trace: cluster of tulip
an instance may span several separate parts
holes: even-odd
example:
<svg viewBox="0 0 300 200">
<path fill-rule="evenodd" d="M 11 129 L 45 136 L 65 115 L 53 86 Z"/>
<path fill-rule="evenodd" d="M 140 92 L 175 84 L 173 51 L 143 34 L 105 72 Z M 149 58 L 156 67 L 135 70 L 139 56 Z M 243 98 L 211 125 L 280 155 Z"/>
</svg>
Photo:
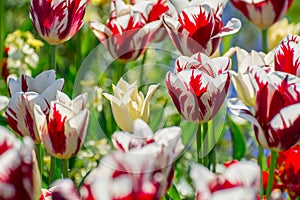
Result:
<svg viewBox="0 0 300 200">
<path fill-rule="evenodd" d="M 189 175 L 195 189 L 195 200 L 218 199 L 282 199 L 282 193 L 287 193 L 292 200 L 300 197 L 299 156 L 300 124 L 300 36 L 287 34 L 274 49 L 267 53 L 267 29 L 276 22 L 282 19 L 292 4 L 293 0 L 230 0 L 231 4 L 244 14 L 253 24 L 262 29 L 264 53 L 253 50 L 249 53 L 239 47 L 232 48 L 221 57 L 212 57 L 221 44 L 222 37 L 237 33 L 241 28 L 241 20 L 234 18 L 230 19 L 225 26 L 221 20 L 227 0 L 136 0 L 127 4 L 121 0 L 111 0 L 109 18 L 105 24 L 95 20 L 89 21 L 89 27 L 114 59 L 124 64 L 134 61 L 144 54 L 151 43 L 163 42 L 167 35 L 181 55 L 177 57 L 171 70 L 167 72 L 165 81 L 168 92 L 179 114 L 187 121 L 197 124 L 196 141 L 196 163 L 192 163 Z M 175 161 L 183 155 L 184 146 L 182 140 L 183 130 L 177 126 L 167 127 L 160 129 L 154 133 L 149 126 L 150 117 L 150 99 L 159 88 L 159 84 L 150 85 L 146 95 L 139 91 L 137 81 L 130 83 L 122 78 L 123 74 L 117 77 L 117 84 L 112 86 L 113 94 L 107 92 L 102 94 L 110 103 L 114 119 L 120 130 L 113 133 L 110 138 L 115 150 L 101 159 L 98 166 L 87 174 L 78 187 L 69 177 L 69 159 L 77 155 L 85 141 L 89 124 L 88 94 L 82 93 L 72 100 L 63 91 L 65 79 L 56 79 L 55 48 L 73 37 L 83 25 L 83 20 L 88 0 L 30 0 L 30 18 L 36 31 L 51 46 L 51 70 L 43 71 L 34 78 L 23 74 L 17 80 L 10 78 L 7 83 L 10 97 L 5 114 L 7 123 L 21 141 L 6 128 L 0 127 L 0 199 L 82 200 L 105 199 L 109 200 L 142 199 L 181 199 L 173 182 L 176 171 Z M 238 116 L 252 123 L 258 146 L 258 163 L 245 159 L 241 161 L 233 160 L 218 165 L 214 155 L 217 148 L 212 148 L 208 155 L 201 154 L 208 131 L 208 123 L 216 117 L 224 103 L 232 115 Z M 43 153 L 51 156 L 50 171 L 45 173 Z M 232 81 L 238 97 L 226 100 Z M 238 71 L 231 70 L 232 61 L 230 57 L 235 53 L 237 58 Z M 270 150 L 269 162 L 263 163 L 263 149 Z M 40 183 L 48 181 L 47 189 Z M 56 169 L 60 162 L 61 170 Z M 62 179 L 58 178 L 60 172 Z"/>
</svg>

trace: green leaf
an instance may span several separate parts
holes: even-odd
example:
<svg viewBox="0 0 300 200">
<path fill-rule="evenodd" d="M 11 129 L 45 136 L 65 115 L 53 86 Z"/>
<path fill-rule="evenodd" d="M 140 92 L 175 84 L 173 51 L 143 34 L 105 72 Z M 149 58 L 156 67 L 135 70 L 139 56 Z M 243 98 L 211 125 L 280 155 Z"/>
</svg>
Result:
<svg viewBox="0 0 300 200">
<path fill-rule="evenodd" d="M 180 125 L 180 126 L 182 130 L 182 141 L 184 145 L 185 146 L 187 146 L 191 141 L 192 143 L 193 139 L 195 136 L 197 130 L 197 126 L 198 127 L 196 123 L 189 122 L 187 121 L 183 121 Z"/>
<path fill-rule="evenodd" d="M 168 191 L 167 194 L 170 199 L 175 200 L 181 200 L 180 194 L 179 193 L 177 189 L 173 183 L 172 185 Z"/>
<path fill-rule="evenodd" d="M 227 119 L 230 131 L 232 138 L 233 155 L 233 159 L 235 159 L 240 160 L 244 155 L 246 151 L 246 145 L 244 136 L 241 130 L 235 123 L 229 115 L 227 115 Z"/>
</svg>

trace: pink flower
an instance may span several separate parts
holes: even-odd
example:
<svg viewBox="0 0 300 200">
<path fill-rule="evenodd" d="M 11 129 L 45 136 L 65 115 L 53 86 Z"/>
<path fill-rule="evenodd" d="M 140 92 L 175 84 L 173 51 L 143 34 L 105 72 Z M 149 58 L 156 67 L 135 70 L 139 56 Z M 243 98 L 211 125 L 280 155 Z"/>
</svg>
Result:
<svg viewBox="0 0 300 200">
<path fill-rule="evenodd" d="M 163 22 L 165 26 L 168 31 L 174 45 L 178 49 L 182 55 L 190 56 L 194 54 L 199 52 L 204 53 L 207 55 L 212 55 L 218 47 L 221 41 L 221 37 L 227 35 L 235 33 L 239 30 L 241 26 L 241 22 L 237 19 L 231 19 L 224 28 L 223 23 L 221 20 L 222 13 L 225 1 L 220 1 L 214 0 L 206 1 L 196 0 L 190 2 L 186 0 L 173 0 L 169 2 L 171 3 L 172 9 L 176 14 L 172 17 L 165 15 L 163 17 Z"/>
<path fill-rule="evenodd" d="M 259 144 L 264 147 L 276 151 L 283 151 L 288 149 L 295 145 L 299 142 L 300 136 L 299 130 L 300 126 L 300 79 L 295 76 L 281 72 L 275 71 L 267 72 L 259 67 L 253 67 L 248 72 L 252 83 L 257 90 L 255 109 L 255 114 L 252 114 L 250 110 L 241 102 L 235 99 L 229 100 L 229 107 L 233 113 L 249 121 L 253 124 L 256 137 Z"/>
<path fill-rule="evenodd" d="M 110 19 L 106 22 L 106 26 L 97 21 L 90 21 L 89 24 L 91 28 L 96 36 L 107 49 L 113 57 L 123 62 L 135 60 L 142 54 L 143 54 L 148 45 L 149 45 L 155 31 L 161 26 L 161 22 L 159 20 L 148 23 L 147 19 L 148 15 L 147 8 L 153 4 L 150 1 L 144 2 L 143 1 L 141 5 L 137 4 L 133 6 L 126 5 L 122 0 L 113 0 L 111 3 Z"/>
<path fill-rule="evenodd" d="M 6 111 L 6 115 L 7 121 L 11 128 L 21 137 L 26 136 L 30 136 L 36 144 L 41 142 L 39 134 L 36 125 L 33 114 L 33 105 L 36 104 L 40 106 L 42 111 L 46 114 L 49 112 L 49 103 L 55 99 L 56 91 L 62 89 L 64 82 L 63 78 L 56 80 L 55 70 L 50 70 L 48 71 L 44 71 L 34 78 L 26 75 L 21 75 L 18 80 L 10 79 L 9 78 L 8 87 L 11 98 L 8 104 Z"/>
<path fill-rule="evenodd" d="M 30 0 L 30 17 L 34 27 L 40 36 L 50 44 L 55 45 L 63 43 L 71 38 L 76 34 L 83 24 L 83 18 L 85 11 L 86 4 L 86 0 L 39 0 Z"/>
<path fill-rule="evenodd" d="M 180 56 L 175 62 L 175 66 L 174 73 L 168 72 L 166 76 L 166 84 L 170 95 L 178 111 L 183 117 L 189 121 L 200 123 L 206 122 L 213 118 L 216 115 L 223 103 L 227 94 L 230 83 L 230 76 L 228 70 L 231 64 L 230 58 L 222 57 L 211 59 L 204 54 L 198 53 L 190 57 Z"/>
<path fill-rule="evenodd" d="M 68 159 L 73 156 L 77 154 L 85 140 L 86 133 L 89 117 L 89 111 L 85 109 L 85 105 L 87 100 L 87 94 L 83 94 L 76 97 L 73 101 L 68 98 L 68 96 L 63 93 L 58 91 L 57 94 L 57 100 L 51 101 L 50 106 L 50 111 L 48 115 L 44 114 L 40 106 L 35 105 L 34 109 L 34 113 L 36 124 L 46 151 L 51 155 L 58 158 L 63 159 Z"/>
<path fill-rule="evenodd" d="M 300 46 L 299 41 L 300 43 L 300 37 L 296 35 L 287 35 L 281 42 L 277 48 L 275 49 L 274 64 L 274 69 L 277 71 L 281 71 L 295 75 L 299 77 L 300 77 Z"/>
<path fill-rule="evenodd" d="M 23 143 L 21 142 L 9 131 L 6 128 L 0 127 L 0 192 L 0 199 L 5 200 L 28 200 L 37 199 L 39 195 L 40 185 L 40 175 L 38 171 L 36 163 L 34 163 L 35 154 L 33 152 L 34 145 L 31 139 L 25 136 Z"/>
<path fill-rule="evenodd" d="M 256 199 L 259 189 L 259 168 L 254 162 L 244 161 L 246 162 L 241 162 L 230 165 L 222 174 L 214 174 L 205 167 L 201 165 L 193 165 L 190 174 L 195 186 L 196 190 L 196 200 L 208 200 L 212 199 L 217 200 L 238 200 L 242 199 L 247 200 L 252 200 Z"/>
<path fill-rule="evenodd" d="M 240 11 L 254 24 L 262 29 L 266 29 L 276 22 L 283 18 L 291 5 L 293 1 L 294 0 L 231 0 L 232 4 Z"/>
<path fill-rule="evenodd" d="M 173 163 L 183 148 L 181 141 L 181 131 L 179 127 L 166 128 L 158 131 L 153 137 L 152 132 L 148 126 L 141 119 L 134 122 L 134 135 L 130 136 L 123 132 L 124 136 L 120 135 L 123 133 L 119 132 L 114 134 L 114 143 L 118 143 L 117 146 L 121 150 L 110 154 L 101 160 L 99 167 L 92 171 L 85 180 L 80 192 L 82 199 L 87 200 L 100 199 L 105 196 L 108 199 L 116 200 L 135 199 L 161 199 L 171 185 L 174 173 Z M 146 140 L 144 136 L 148 136 Z M 140 141 L 138 136 L 140 136 Z"/>
</svg>

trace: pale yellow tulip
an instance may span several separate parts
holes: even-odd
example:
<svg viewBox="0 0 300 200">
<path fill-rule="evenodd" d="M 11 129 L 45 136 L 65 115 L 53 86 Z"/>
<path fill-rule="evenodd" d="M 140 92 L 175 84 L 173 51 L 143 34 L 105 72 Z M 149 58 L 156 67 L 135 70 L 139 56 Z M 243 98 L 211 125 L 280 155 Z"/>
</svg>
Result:
<svg viewBox="0 0 300 200">
<path fill-rule="evenodd" d="M 147 94 L 145 99 L 143 93 L 138 91 L 138 87 L 136 82 L 130 84 L 121 78 L 117 84 L 117 86 L 113 85 L 113 89 L 114 95 L 106 93 L 102 93 L 111 103 L 112 111 L 116 122 L 120 128 L 124 131 L 129 132 L 133 132 L 133 123 L 135 119 L 141 119 L 147 122 L 149 117 L 150 99 L 156 89 L 157 89 L 158 85 L 151 85 L 148 90 Z"/>
</svg>

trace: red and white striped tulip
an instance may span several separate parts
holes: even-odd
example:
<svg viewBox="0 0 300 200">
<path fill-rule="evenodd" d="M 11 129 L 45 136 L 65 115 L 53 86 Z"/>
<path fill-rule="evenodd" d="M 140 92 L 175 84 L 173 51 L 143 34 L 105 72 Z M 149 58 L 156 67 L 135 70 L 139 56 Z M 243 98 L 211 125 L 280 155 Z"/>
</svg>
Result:
<svg viewBox="0 0 300 200">
<path fill-rule="evenodd" d="M 26 75 L 21 75 L 18 80 L 10 79 L 9 78 L 8 87 L 11 98 L 8 104 L 6 111 L 6 118 L 8 123 L 13 130 L 21 137 L 26 136 L 30 136 L 36 144 L 41 142 L 34 118 L 33 109 L 35 104 L 39 105 L 44 113 L 48 115 L 49 109 L 49 105 L 51 101 L 55 99 L 57 89 L 58 90 L 62 90 L 64 82 L 64 80 L 60 79 L 56 80 L 55 70 L 50 70 L 48 71 L 44 71 L 34 78 Z"/>
<path fill-rule="evenodd" d="M 80 193 L 83 200 L 89 200 L 100 199 L 104 198 L 114 200 L 139 199 L 161 199 L 170 186 L 172 181 L 174 172 L 173 169 L 173 165 L 170 165 L 168 158 L 168 151 L 172 150 L 153 143 L 141 148 L 133 149 L 128 152 L 120 152 L 122 151 L 115 152 L 107 156 L 102 159 L 98 168 L 91 172 L 85 180 L 82 188 L 80 189 Z"/>
<path fill-rule="evenodd" d="M 241 12 L 254 24 L 262 29 L 266 29 L 268 28 L 276 22 L 283 18 L 291 5 L 293 1 L 294 0 L 231 0 L 231 3 Z"/>
<path fill-rule="evenodd" d="M 230 83 L 230 75 L 228 70 L 231 64 L 231 60 L 227 57 L 222 57 L 211 59 L 203 53 L 198 53 L 190 57 L 180 56 L 175 62 L 175 66 L 174 73 L 168 72 L 166 76 L 166 84 L 170 95 L 178 111 L 183 117 L 189 121 L 200 123 L 207 122 L 215 116 L 221 107 L 226 97 Z"/>
<path fill-rule="evenodd" d="M 64 93 L 57 91 L 57 100 L 52 101 L 50 104 L 50 111 L 48 115 L 43 112 L 40 106 L 36 105 L 34 107 L 34 113 L 36 124 L 46 151 L 51 155 L 57 158 L 64 159 L 68 159 L 77 154 L 85 140 L 89 117 L 89 111 L 85 109 L 85 105 L 87 101 L 87 94 L 78 95 L 74 100 L 70 100 L 68 96 Z"/>
<path fill-rule="evenodd" d="M 184 147 L 181 140 L 181 129 L 178 127 L 171 127 L 162 129 L 153 134 L 151 129 L 142 119 L 138 119 L 134 121 L 133 128 L 133 133 L 131 134 L 124 132 L 120 131 L 116 132 L 112 135 L 112 141 L 116 149 L 120 151 L 127 152 L 134 149 L 138 149 L 154 143 L 165 148 L 169 148 L 170 155 L 169 156 L 170 161 L 175 158 L 179 156 L 179 154 L 183 149 Z"/>
<path fill-rule="evenodd" d="M 83 19 L 85 12 L 85 8 L 87 3 L 86 0 L 30 0 L 30 17 L 34 27 L 40 36 L 51 45 L 55 45 L 60 44 L 65 42 L 74 36 L 79 30 L 83 24 Z"/>
<path fill-rule="evenodd" d="M 218 200 L 239 200 L 237 199 L 252 200 L 256 199 L 259 191 L 259 176 L 260 170 L 258 165 L 252 162 L 245 161 L 232 164 L 221 174 L 215 174 L 210 171 L 205 167 L 201 165 L 193 165 L 190 174 L 195 186 L 196 190 L 196 200 L 207 200 L 211 199 Z"/>
<path fill-rule="evenodd" d="M 235 99 L 230 100 L 228 106 L 233 113 L 249 121 L 253 124 L 256 137 L 259 144 L 264 147 L 276 151 L 285 151 L 298 143 L 300 139 L 300 132 L 298 131 L 300 128 L 300 78 L 292 75 L 277 71 L 267 72 L 259 67 L 252 67 L 249 72 L 252 83 L 256 89 L 257 93 L 256 97 L 255 114 L 252 114 L 248 107 L 245 106 L 242 102 Z"/>
<path fill-rule="evenodd" d="M 221 19 L 224 5 L 226 1 L 214 0 L 207 1 L 199 0 L 190 1 L 186 0 L 172 0 L 170 3 L 170 10 L 177 12 L 173 17 L 165 15 L 163 17 L 163 22 L 170 36 L 175 47 L 179 50 L 182 55 L 190 56 L 199 52 L 204 53 L 207 55 L 211 55 L 215 52 L 219 45 L 223 36 L 235 33 L 241 28 L 241 24 L 240 20 L 233 18 L 224 27 Z"/>
<path fill-rule="evenodd" d="M 16 138 L 9 130 L 3 127 L 0 127 L 0 199 L 5 200 L 27 200 L 38 199 L 40 192 L 40 175 L 36 163 L 34 162 L 35 156 L 33 149 L 34 147 L 33 143 L 31 139 L 27 137 L 24 138 L 23 143 Z"/>
<path fill-rule="evenodd" d="M 89 24 L 91 28 L 96 36 L 107 49 L 114 58 L 124 62 L 135 60 L 141 55 L 143 54 L 148 45 L 149 45 L 155 31 L 161 26 L 161 22 L 158 20 L 148 23 L 147 19 L 149 14 L 147 8 L 153 4 L 150 1 L 142 2 L 142 8 L 143 12 L 141 12 L 141 6 L 137 4 L 133 6 L 127 5 L 121 0 L 112 0 L 111 3 L 110 19 L 106 22 L 106 26 L 97 21 L 90 21 Z"/>
<path fill-rule="evenodd" d="M 300 37 L 296 35 L 287 35 L 281 42 L 277 48 L 275 50 L 274 63 L 274 67 L 275 71 L 281 71 L 298 76 L 299 78 L 300 76 Z"/>
</svg>

